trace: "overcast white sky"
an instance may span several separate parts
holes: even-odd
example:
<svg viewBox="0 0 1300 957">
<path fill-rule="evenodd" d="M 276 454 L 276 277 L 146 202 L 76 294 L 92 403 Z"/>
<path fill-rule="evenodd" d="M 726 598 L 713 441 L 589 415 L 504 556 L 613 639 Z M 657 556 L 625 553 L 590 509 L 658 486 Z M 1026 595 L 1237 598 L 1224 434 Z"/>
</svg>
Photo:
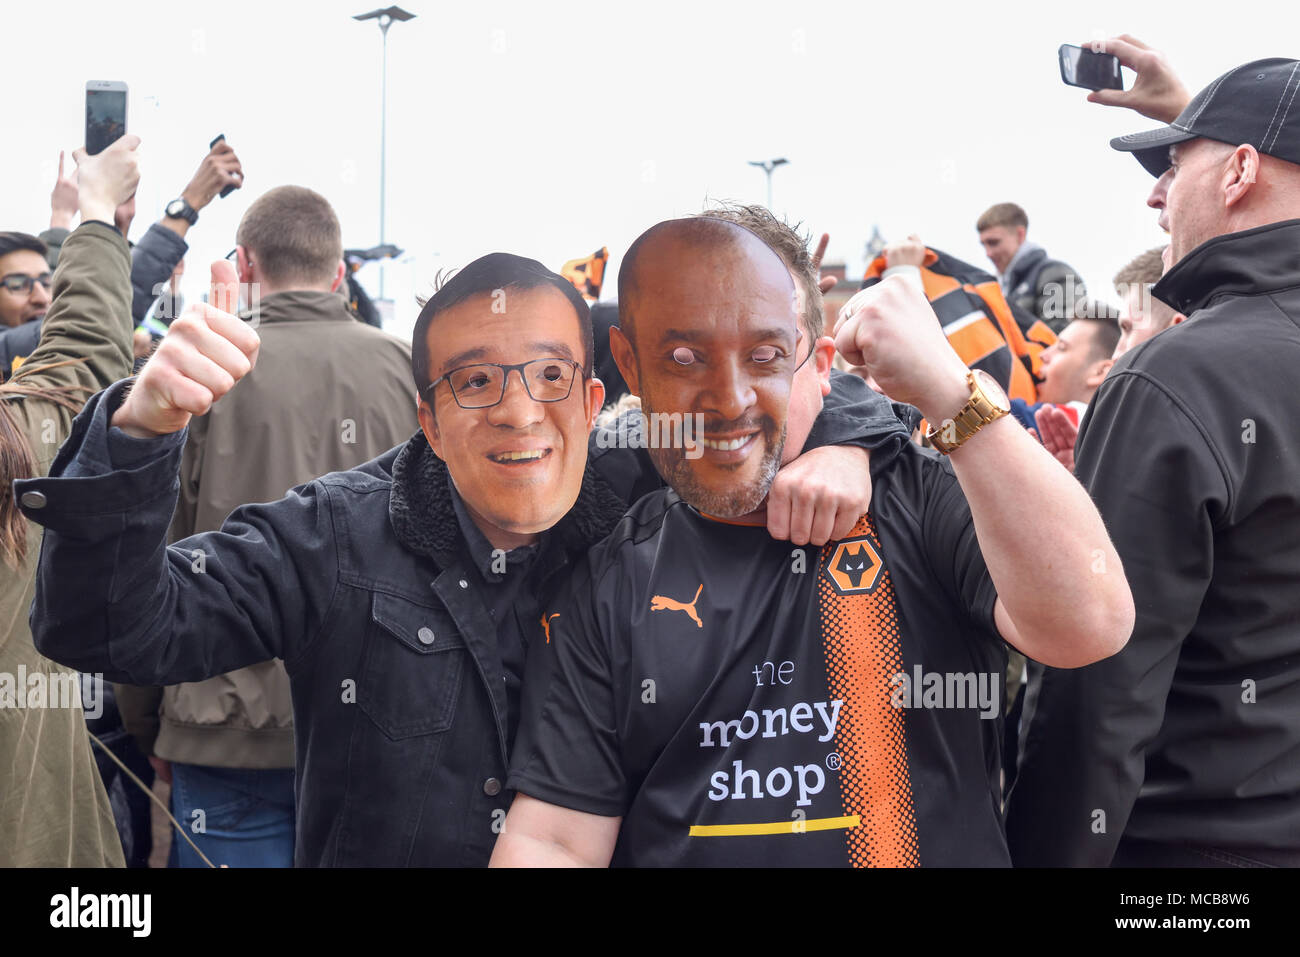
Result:
<svg viewBox="0 0 1300 957">
<path fill-rule="evenodd" d="M 1110 293 L 1110 276 L 1133 255 L 1164 240 L 1144 202 L 1153 181 L 1133 159 L 1108 149 L 1109 137 L 1155 125 L 1134 114 L 1087 104 L 1083 92 L 1060 84 L 1056 46 L 1128 31 L 1166 52 L 1193 92 L 1232 66 L 1258 57 L 1300 54 L 1300 7 L 1293 3 L 991 3 L 729 2 L 584 3 L 403 0 L 417 19 L 394 25 L 389 36 L 388 238 L 408 251 L 388 272 L 387 293 L 398 302 L 394 331 L 405 334 L 436 272 L 498 249 L 536 257 L 552 267 L 608 244 L 614 257 L 653 222 L 698 210 L 708 197 L 764 202 L 764 176 L 745 161 L 785 155 L 791 163 L 774 174 L 774 207 L 831 238 L 828 260 L 847 260 L 851 276 L 861 275 L 864 243 L 875 223 L 889 239 L 917 230 L 927 242 L 987 268 L 972 223 L 994 201 L 1019 201 L 1031 216 L 1030 238 L 1077 266 L 1091 287 Z M 204 210 L 191 236 L 187 293 L 196 297 L 205 287 L 208 262 L 229 252 L 240 214 L 262 190 L 288 182 L 309 186 L 329 197 L 342 220 L 345 246 L 369 246 L 378 241 L 380 37 L 377 25 L 349 19 L 371 8 L 368 1 L 70 2 L 6 6 L 2 67 L 10 111 L 0 157 L 0 228 L 44 229 L 59 150 L 82 144 L 84 80 L 121 79 L 130 85 L 129 129 L 143 137 L 144 169 L 132 238 L 138 238 L 185 185 L 215 134 L 224 132 L 243 160 L 247 186 Z M 369 267 L 361 276 L 373 294 L 376 280 Z"/>
</svg>

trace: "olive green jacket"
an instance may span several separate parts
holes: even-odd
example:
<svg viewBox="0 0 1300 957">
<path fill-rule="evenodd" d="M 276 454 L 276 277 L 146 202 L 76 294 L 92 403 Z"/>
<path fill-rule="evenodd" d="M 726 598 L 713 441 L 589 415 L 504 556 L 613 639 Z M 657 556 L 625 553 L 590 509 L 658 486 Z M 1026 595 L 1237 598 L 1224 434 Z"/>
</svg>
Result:
<svg viewBox="0 0 1300 957">
<path fill-rule="evenodd" d="M 124 866 L 123 854 L 108 798 L 93 757 L 75 672 L 45 658 L 35 650 L 28 622 L 42 529 L 28 521 L 26 553 L 17 570 L 0 564 L 0 866 Z M 85 398 L 132 373 L 130 256 L 126 242 L 112 226 L 91 221 L 82 225 L 66 239 L 53 280 L 53 302 L 46 315 L 39 344 L 13 381 L 31 387 L 80 386 Z M 69 434 L 73 413 L 55 402 L 0 392 L 0 397 L 32 447 L 38 476 L 47 474 L 60 444 Z M 53 368 L 43 368 L 70 358 L 80 360 Z"/>
</svg>

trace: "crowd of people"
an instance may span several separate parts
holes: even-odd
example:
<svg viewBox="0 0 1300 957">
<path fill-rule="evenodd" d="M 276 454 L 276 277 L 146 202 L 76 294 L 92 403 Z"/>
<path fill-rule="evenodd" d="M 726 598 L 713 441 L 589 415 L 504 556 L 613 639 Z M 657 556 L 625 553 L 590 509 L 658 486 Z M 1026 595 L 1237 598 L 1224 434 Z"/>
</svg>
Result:
<svg viewBox="0 0 1300 957">
<path fill-rule="evenodd" d="M 143 867 L 154 853 L 150 787 L 170 795 L 169 866 L 1171 866 L 1300 866 L 1300 491 L 1300 426 L 1286 412 L 1287 381 L 1300 349 L 1300 60 L 1254 60 L 1191 97 L 1161 54 L 1125 35 L 1104 42 L 1137 77 L 1131 89 L 1089 95 L 1164 125 L 1112 141 L 1156 178 L 1149 198 L 1170 244 L 1141 252 L 1114 277 L 1115 310 L 1032 241 L 1025 209 L 1000 201 L 974 223 L 995 275 L 911 237 L 886 246 L 842 309 L 829 308 L 819 245 L 762 207 L 725 204 L 649 226 L 621 256 L 616 305 L 590 303 L 596 288 L 513 253 L 490 252 L 439 280 L 406 344 L 366 322 L 344 262 L 339 221 L 325 196 L 295 185 L 274 187 L 249 206 L 201 304 L 179 296 L 187 232 L 222 189 L 243 187 L 243 165 L 223 138 L 134 248 L 126 242 L 139 175 L 134 134 L 59 171 L 45 233 L 0 232 L 0 468 L 13 493 L 0 499 L 5 624 L 0 639 L 0 767 L 15 769 L 0 796 L 0 865 Z"/>
</svg>

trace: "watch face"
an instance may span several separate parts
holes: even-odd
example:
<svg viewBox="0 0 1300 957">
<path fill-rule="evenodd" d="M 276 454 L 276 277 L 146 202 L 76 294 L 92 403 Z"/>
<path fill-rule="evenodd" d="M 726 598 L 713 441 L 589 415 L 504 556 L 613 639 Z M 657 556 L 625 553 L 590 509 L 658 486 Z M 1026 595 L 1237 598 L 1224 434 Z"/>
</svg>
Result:
<svg viewBox="0 0 1300 957">
<path fill-rule="evenodd" d="M 179 218 L 183 218 L 184 208 L 184 204 L 182 200 L 178 199 L 172 201 L 166 206 L 165 211 L 168 216 Z"/>
<path fill-rule="evenodd" d="M 975 370 L 973 374 L 981 390 L 990 403 L 998 410 L 1005 412 L 1010 411 L 1010 402 L 1004 390 L 993 377 L 983 370 Z"/>
</svg>

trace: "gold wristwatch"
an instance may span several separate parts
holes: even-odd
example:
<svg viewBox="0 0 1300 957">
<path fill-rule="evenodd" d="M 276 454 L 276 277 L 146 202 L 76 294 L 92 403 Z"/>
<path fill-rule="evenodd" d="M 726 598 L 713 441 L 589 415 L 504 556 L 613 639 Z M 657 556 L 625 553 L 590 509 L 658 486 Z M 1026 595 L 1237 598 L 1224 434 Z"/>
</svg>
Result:
<svg viewBox="0 0 1300 957">
<path fill-rule="evenodd" d="M 928 430 L 926 437 L 933 447 L 945 455 L 949 455 L 986 425 L 1008 414 L 1010 410 L 1010 402 L 1005 392 L 992 376 L 981 370 L 973 370 L 968 373 L 967 381 L 971 391 L 971 398 L 954 417 Z"/>
</svg>

